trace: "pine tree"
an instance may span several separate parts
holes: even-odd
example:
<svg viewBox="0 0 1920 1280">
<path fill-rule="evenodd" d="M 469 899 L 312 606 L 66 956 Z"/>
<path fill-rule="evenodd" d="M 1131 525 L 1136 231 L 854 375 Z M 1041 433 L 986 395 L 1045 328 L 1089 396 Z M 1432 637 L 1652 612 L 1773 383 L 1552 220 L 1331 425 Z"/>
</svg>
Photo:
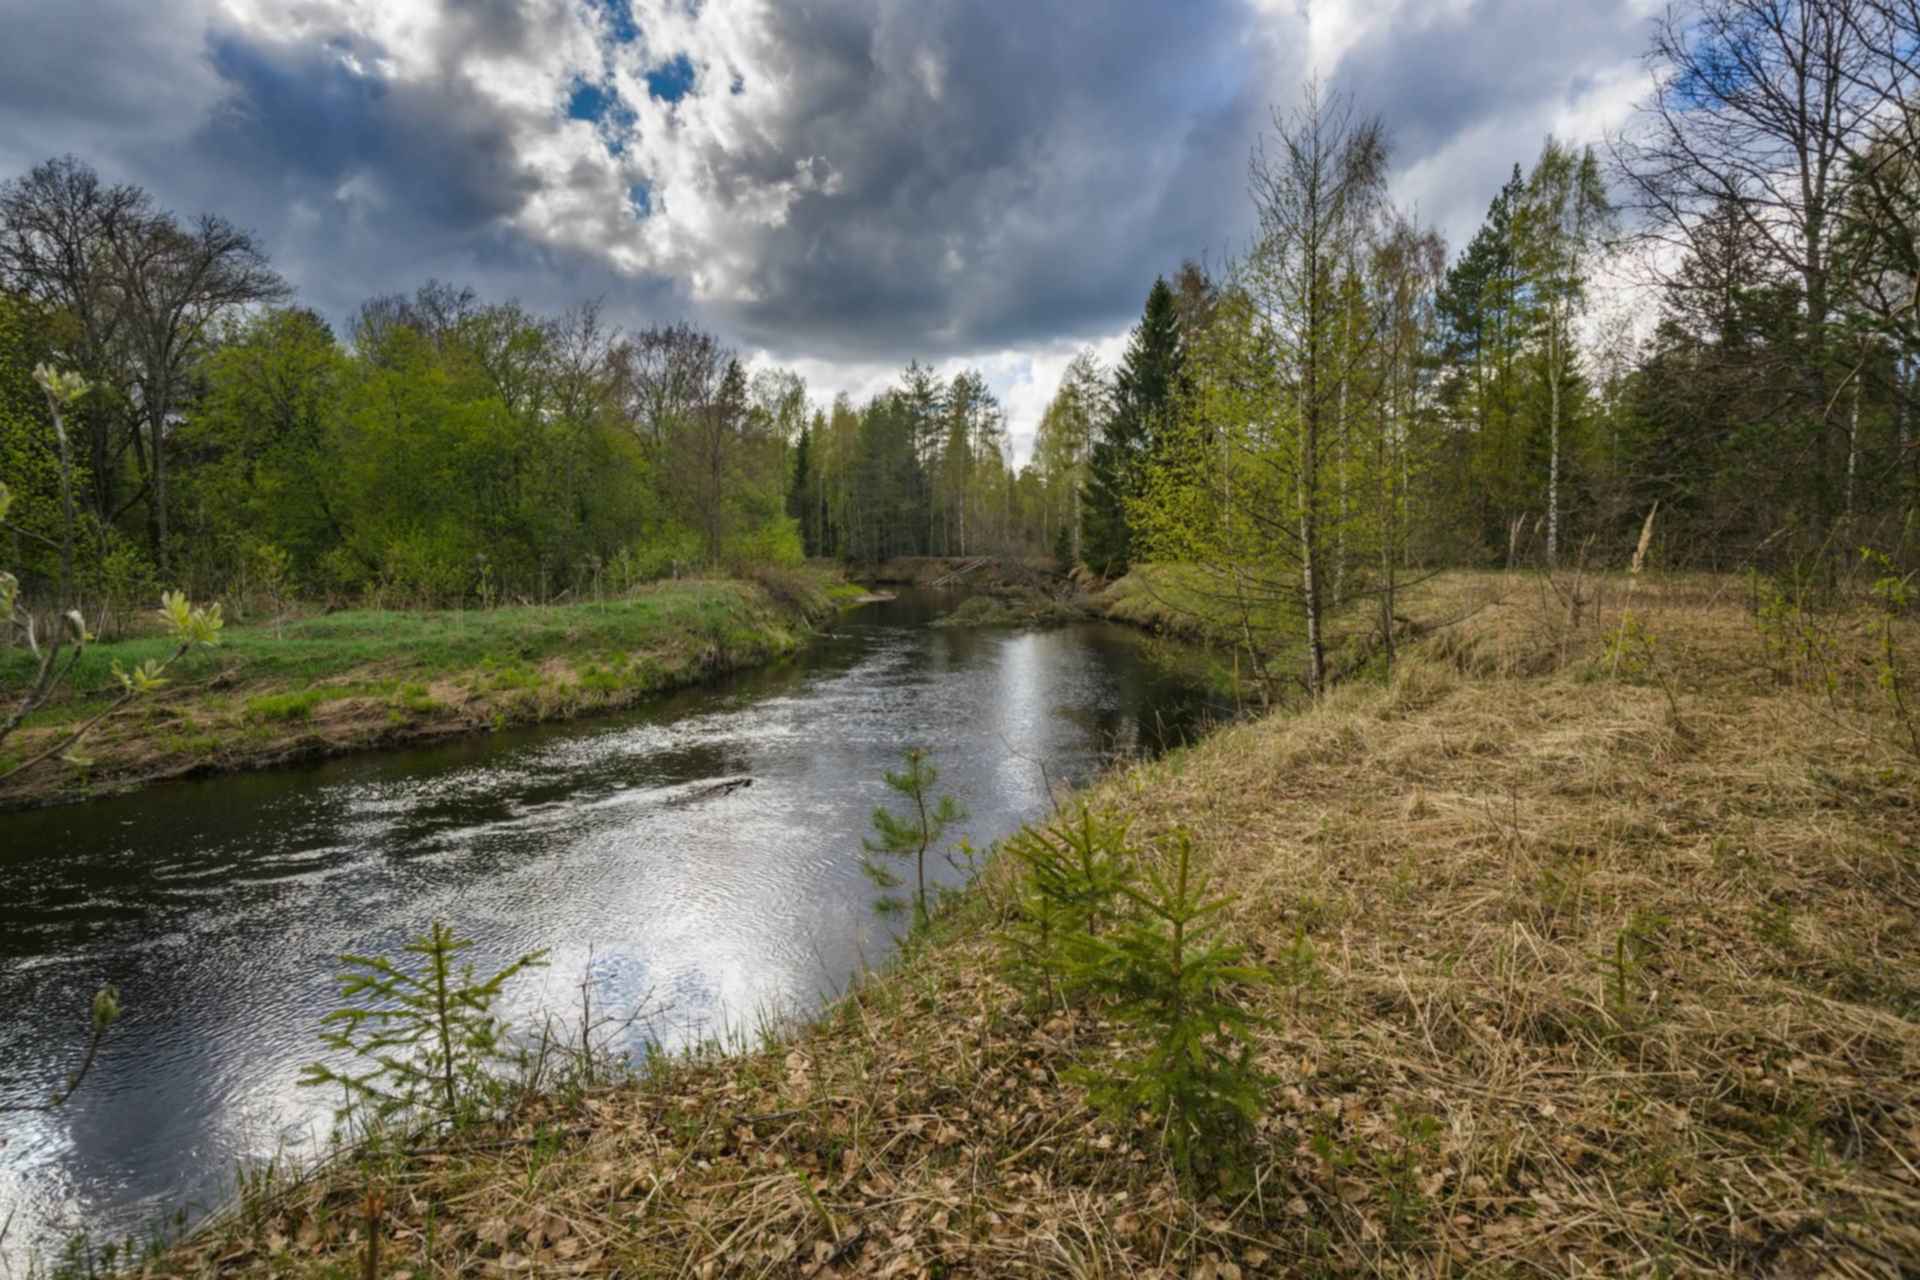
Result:
<svg viewBox="0 0 1920 1280">
<path fill-rule="evenodd" d="M 1133 533 L 1128 506 L 1142 496 L 1145 469 L 1171 424 L 1183 358 L 1177 299 L 1164 278 L 1156 278 L 1115 380 L 1113 410 L 1092 449 L 1083 511 L 1082 555 L 1087 565 L 1104 576 L 1117 577 L 1127 572 L 1131 562 Z"/>
<path fill-rule="evenodd" d="M 1466 451 L 1455 479 L 1458 496 L 1481 526 L 1481 536 L 1489 546 L 1505 546 L 1510 522 L 1524 511 L 1531 493 L 1525 482 L 1518 408 L 1518 364 L 1525 327 L 1523 275 L 1515 224 L 1527 192 L 1520 167 L 1516 164 L 1509 180 L 1490 205 L 1487 217 L 1447 276 L 1435 303 L 1443 334 L 1441 399 L 1455 419 L 1467 428 Z"/>
<path fill-rule="evenodd" d="M 905 770 L 884 772 L 886 786 L 911 802 L 912 808 L 902 817 L 878 806 L 870 817 L 877 836 L 863 840 L 863 871 L 882 891 L 900 886 L 900 878 L 876 858 L 913 858 L 915 866 L 916 886 L 914 902 L 916 925 L 929 920 L 924 869 L 927 850 L 939 843 L 950 826 L 965 819 L 965 813 L 951 795 L 933 797 L 938 772 L 924 748 L 909 748 L 905 753 Z M 898 900 L 882 898 L 881 907 L 898 909 Z"/>
<path fill-rule="evenodd" d="M 803 424 L 794 449 L 793 471 L 787 502 L 787 511 L 800 525 L 804 555 L 811 557 L 820 554 L 820 542 L 815 509 L 812 502 L 813 482 L 810 454 L 812 438 L 810 424 Z"/>
</svg>

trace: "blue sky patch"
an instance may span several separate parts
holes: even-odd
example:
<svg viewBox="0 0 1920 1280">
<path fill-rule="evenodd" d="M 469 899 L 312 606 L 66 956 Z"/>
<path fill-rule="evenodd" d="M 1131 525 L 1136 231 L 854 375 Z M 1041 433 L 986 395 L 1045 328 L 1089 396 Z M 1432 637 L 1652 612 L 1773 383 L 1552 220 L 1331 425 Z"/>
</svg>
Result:
<svg viewBox="0 0 1920 1280">
<path fill-rule="evenodd" d="M 683 52 L 645 73 L 645 79 L 651 96 L 669 103 L 678 103 L 693 89 L 696 71 L 686 53 Z"/>
<path fill-rule="evenodd" d="M 640 31 L 633 17 L 630 0 L 588 0 L 605 14 L 609 33 L 616 42 L 623 44 L 631 43 L 639 39 Z"/>
<path fill-rule="evenodd" d="M 568 102 L 567 116 L 571 119 L 599 123 L 618 105 L 618 94 L 609 87 L 588 82 L 584 78 L 576 77 Z"/>
<path fill-rule="evenodd" d="M 643 182 L 632 185 L 628 191 L 630 205 L 636 219 L 644 219 L 650 216 L 653 210 L 650 185 Z"/>
</svg>

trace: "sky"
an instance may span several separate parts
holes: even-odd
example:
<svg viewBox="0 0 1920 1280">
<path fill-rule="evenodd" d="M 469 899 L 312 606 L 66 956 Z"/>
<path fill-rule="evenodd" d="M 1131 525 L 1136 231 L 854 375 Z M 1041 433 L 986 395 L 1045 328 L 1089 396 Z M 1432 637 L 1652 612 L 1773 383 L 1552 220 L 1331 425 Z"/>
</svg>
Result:
<svg viewBox="0 0 1920 1280">
<path fill-rule="evenodd" d="M 822 403 L 843 389 L 861 399 L 891 383 L 907 360 L 981 369 L 1003 401 L 1020 458 L 1068 360 L 1085 345 L 1115 361 L 1154 277 L 1190 257 L 1217 264 L 1243 248 L 1252 219 L 1245 183 L 1250 150 L 1313 75 L 1385 122 L 1394 147 L 1394 199 L 1462 246 L 1514 164 L 1531 162 L 1546 134 L 1597 142 L 1645 93 L 1646 0 L 495 0 L 0 0 L 0 179 L 70 152 L 111 180 L 137 182 L 182 216 L 214 211 L 253 231 L 304 301 L 341 327 L 362 299 L 440 279 L 551 311 L 591 298 L 628 329 L 686 319 L 718 333 L 752 362 L 796 368 Z"/>
</svg>

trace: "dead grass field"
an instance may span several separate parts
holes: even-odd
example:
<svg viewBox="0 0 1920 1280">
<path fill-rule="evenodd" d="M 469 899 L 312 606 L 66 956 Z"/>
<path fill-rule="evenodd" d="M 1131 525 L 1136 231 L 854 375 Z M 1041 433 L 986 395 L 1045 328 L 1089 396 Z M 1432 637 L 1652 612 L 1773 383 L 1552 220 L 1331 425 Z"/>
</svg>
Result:
<svg viewBox="0 0 1920 1280">
<path fill-rule="evenodd" d="M 1185 827 L 1235 892 L 1235 927 L 1260 957 L 1300 979 L 1262 992 L 1261 1065 L 1276 1077 L 1244 1190 L 1183 1193 L 1150 1134 L 1102 1122 L 1063 1073 L 1110 1050 L 1120 1032 L 1092 1010 L 1032 1010 L 997 976 L 993 935 L 1004 898 L 999 869 L 894 967 L 779 1044 L 667 1067 L 641 1083 L 533 1103 L 508 1126 L 382 1167 L 379 1275 L 872 1276 L 1640 1275 L 1901 1276 L 1920 1266 L 1920 767 L 1872 693 L 1873 620 L 1863 613 L 1836 626 L 1839 693 L 1781 679 L 1733 581 L 1588 581 L 1578 610 L 1538 578 L 1483 575 L 1432 583 L 1419 606 L 1443 625 L 1406 654 L 1387 682 L 1343 687 L 1312 710 L 1233 727 L 1188 750 L 1117 774 L 1081 798 L 1130 816 L 1143 839 Z M 366 1175 L 345 1172 L 249 1207 L 157 1269 L 263 1275 L 366 1275 Z M 1920 651 L 1911 621 L 1898 641 L 1909 661 Z"/>
</svg>

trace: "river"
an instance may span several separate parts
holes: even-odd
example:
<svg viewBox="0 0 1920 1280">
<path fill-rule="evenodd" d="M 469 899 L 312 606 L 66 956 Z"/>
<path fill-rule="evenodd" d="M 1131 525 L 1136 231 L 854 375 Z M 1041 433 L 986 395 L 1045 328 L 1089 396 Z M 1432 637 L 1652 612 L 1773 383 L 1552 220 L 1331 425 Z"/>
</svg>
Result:
<svg viewBox="0 0 1920 1280">
<path fill-rule="evenodd" d="M 0 816 L 0 1104 L 39 1102 L 57 1089 L 85 1043 L 88 998 L 103 982 L 117 985 L 126 1010 L 78 1093 L 55 1114 L 0 1113 L 0 1259 L 13 1265 L 82 1225 L 95 1240 L 144 1232 L 170 1213 L 203 1211 L 224 1196 L 237 1166 L 285 1151 L 311 1151 L 327 1132 L 334 1098 L 295 1085 L 300 1066 L 318 1056 L 317 1023 L 332 1002 L 339 954 L 392 953 L 438 918 L 477 943 L 469 954 L 481 970 L 544 947 L 550 963 L 510 988 L 505 1013 L 520 1024 L 573 1009 L 587 973 L 599 1010 L 655 1009 L 625 1034 L 628 1051 L 653 1038 L 672 1048 L 770 1013 L 814 1008 L 866 964 L 884 961 L 896 926 L 873 911 L 875 892 L 858 869 L 859 841 L 906 744 L 926 745 L 970 817 L 961 829 L 981 846 L 1047 811 L 1046 781 L 1082 782 L 1116 757 L 1153 752 L 1195 735 L 1223 709 L 1152 653 L 1139 634 L 1103 623 L 1040 631 L 934 629 L 925 624 L 952 601 L 909 593 L 850 612 L 795 659 L 608 717 L 286 769 L 176 784 L 78 806 Z M 752 784 L 715 794 L 715 782 L 743 778 Z"/>
</svg>

